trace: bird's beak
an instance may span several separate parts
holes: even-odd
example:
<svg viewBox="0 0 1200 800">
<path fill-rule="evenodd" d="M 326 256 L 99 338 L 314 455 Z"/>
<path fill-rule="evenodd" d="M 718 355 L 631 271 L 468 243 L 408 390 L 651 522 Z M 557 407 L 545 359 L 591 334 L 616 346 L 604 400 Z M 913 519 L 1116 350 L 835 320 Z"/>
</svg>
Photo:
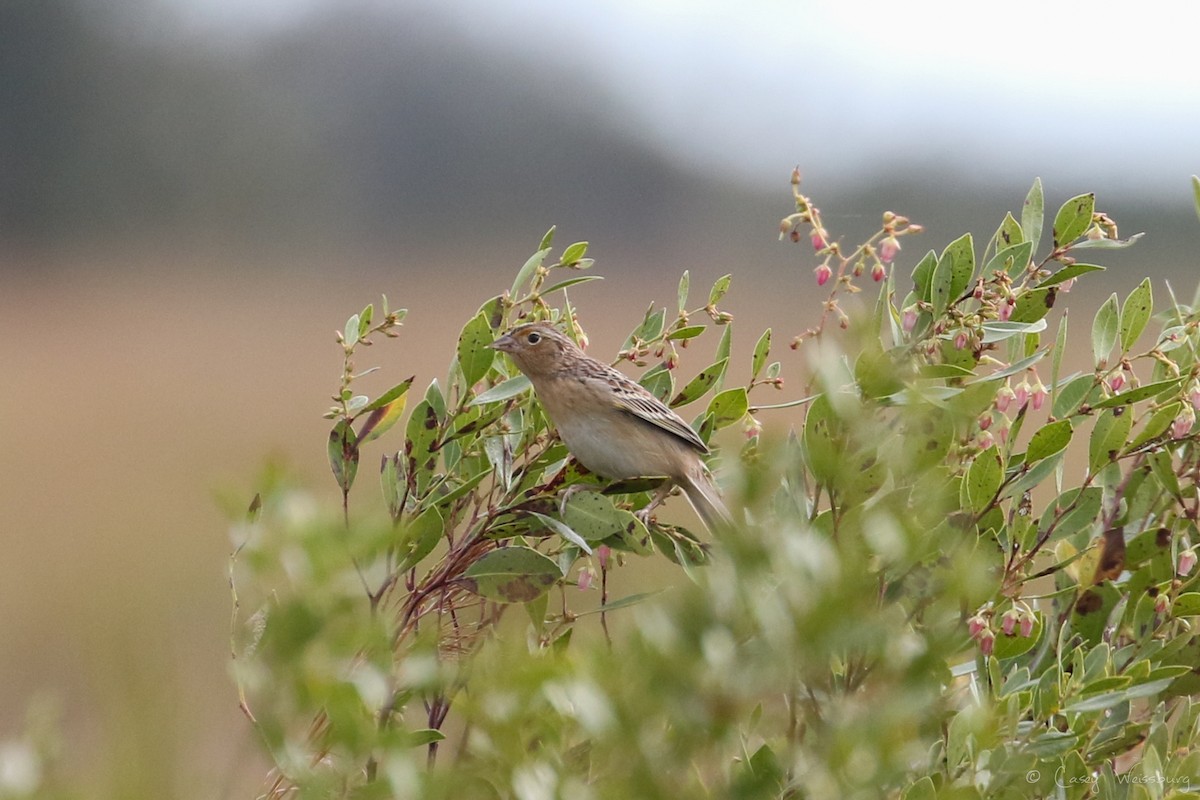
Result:
<svg viewBox="0 0 1200 800">
<path fill-rule="evenodd" d="M 492 349 L 504 352 L 511 352 L 516 348 L 517 342 L 511 335 L 505 334 L 487 346 Z"/>
</svg>

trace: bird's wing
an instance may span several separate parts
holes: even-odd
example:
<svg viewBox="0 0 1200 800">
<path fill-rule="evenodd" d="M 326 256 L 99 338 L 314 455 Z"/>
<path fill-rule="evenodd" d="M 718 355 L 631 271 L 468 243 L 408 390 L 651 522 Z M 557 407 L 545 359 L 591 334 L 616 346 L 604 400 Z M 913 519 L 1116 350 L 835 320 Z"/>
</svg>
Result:
<svg viewBox="0 0 1200 800">
<path fill-rule="evenodd" d="M 620 409 L 656 426 L 680 438 L 702 454 L 707 454 L 709 449 L 697 434 L 682 418 L 643 387 L 616 370 L 611 370 L 611 379 L 614 391 L 615 402 Z"/>
</svg>

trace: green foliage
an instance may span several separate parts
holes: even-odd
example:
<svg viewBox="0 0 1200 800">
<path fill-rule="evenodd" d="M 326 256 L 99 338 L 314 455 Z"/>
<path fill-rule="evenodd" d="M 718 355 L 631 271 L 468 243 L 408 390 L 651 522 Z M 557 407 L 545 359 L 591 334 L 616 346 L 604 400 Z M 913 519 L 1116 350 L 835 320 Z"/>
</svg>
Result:
<svg viewBox="0 0 1200 800">
<path fill-rule="evenodd" d="M 659 482 L 653 477 L 607 485 L 575 465 L 514 366 L 485 346 L 519 320 L 548 319 L 588 343 L 557 271 L 589 268 L 586 242 L 572 245 L 552 264 L 553 228 L 505 294 L 488 299 L 463 329 L 445 386 L 433 381 L 380 463 L 385 515 L 349 505 L 364 447 L 398 420 L 411 379 L 373 401 L 352 392 L 356 349 L 400 322 L 371 326 L 372 310 L 353 316 L 340 335 L 346 368 L 330 416 L 329 456 L 343 507 L 331 510 L 282 480 L 270 480 L 242 524 L 234 560 L 234 670 L 244 705 L 276 766 L 267 797 L 419 797 L 1188 797 L 1200 783 L 1199 664 L 1200 587 L 1195 576 L 1200 463 L 1192 430 L 1200 394 L 1200 310 L 1171 300 L 1156 316 L 1149 280 L 1104 304 L 1091 326 L 1092 367 L 1075 374 L 1061 295 L 1100 266 L 1074 263 L 1074 249 L 1103 242 L 1126 245 L 1090 193 L 1071 199 L 1054 215 L 1052 248 L 1038 260 L 1045 203 L 1040 180 L 979 254 L 969 233 L 918 260 L 908 289 L 891 265 L 901 238 L 921 229 L 889 211 L 879 231 L 853 250 L 834 242 L 794 176 L 795 213 L 782 221 L 783 236 L 814 243 L 818 284 L 833 279 L 818 325 L 796 337 L 812 356 L 797 399 L 760 403 L 767 386 L 783 387 L 769 331 L 759 332 L 748 366 L 731 369 L 731 316 L 717 306 L 732 286 L 728 274 L 689 312 L 690 275 L 681 278 L 673 309 L 651 305 L 636 322 L 614 361 L 645 368 L 641 383 L 677 408 L 709 398 L 693 424 L 704 439 L 736 424 L 746 434 L 739 452 L 724 434 L 720 478 L 741 522 L 708 540 L 641 514 Z M 722 334 L 699 370 L 676 391 L 680 355 L 715 325 Z M 764 434 L 757 416 L 772 408 L 804 409 L 799 431 Z M 613 570 L 642 575 L 647 584 L 621 598 L 608 597 Z M 849 304 L 868 274 L 879 283 L 875 303 Z M 1152 319 L 1164 328 L 1143 352 L 1136 348 Z"/>
</svg>

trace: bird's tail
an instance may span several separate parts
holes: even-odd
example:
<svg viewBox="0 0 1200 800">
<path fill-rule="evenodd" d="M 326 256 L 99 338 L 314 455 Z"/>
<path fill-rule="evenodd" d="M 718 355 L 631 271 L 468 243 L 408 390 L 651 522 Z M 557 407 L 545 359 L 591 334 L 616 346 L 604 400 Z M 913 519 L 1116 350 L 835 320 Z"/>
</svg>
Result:
<svg viewBox="0 0 1200 800">
<path fill-rule="evenodd" d="M 689 501 L 710 532 L 714 533 L 733 524 L 733 518 L 721 498 L 719 492 L 707 470 L 701 464 L 698 468 L 689 473 L 680 483 Z"/>
</svg>

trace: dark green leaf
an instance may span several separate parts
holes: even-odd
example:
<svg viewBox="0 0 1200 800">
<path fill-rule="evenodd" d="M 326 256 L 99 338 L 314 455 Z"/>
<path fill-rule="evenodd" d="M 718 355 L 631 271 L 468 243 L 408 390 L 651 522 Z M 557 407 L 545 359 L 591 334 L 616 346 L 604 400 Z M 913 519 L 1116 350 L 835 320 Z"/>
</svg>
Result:
<svg viewBox="0 0 1200 800">
<path fill-rule="evenodd" d="M 969 507 L 976 513 L 982 512 L 995 497 L 1002 483 L 1004 474 L 1002 458 L 994 445 L 978 455 L 972 462 L 968 470 L 964 486 Z"/>
<path fill-rule="evenodd" d="M 1127 405 L 1159 395 L 1179 385 L 1185 378 L 1168 380 L 1147 384 L 1107 398 L 1091 405 L 1095 409 L 1101 409 Z"/>
<path fill-rule="evenodd" d="M 479 394 L 471 401 L 471 405 L 479 405 L 504 401 L 527 392 L 531 386 L 529 379 L 523 375 L 509 379 Z"/>
<path fill-rule="evenodd" d="M 732 277 L 729 273 L 716 280 L 710 292 L 709 299 L 709 305 L 716 305 L 725 295 L 728 291 L 731 283 Z"/>
<path fill-rule="evenodd" d="M 1104 271 L 1104 267 L 1091 264 L 1077 263 L 1064 267 L 1038 284 L 1039 288 L 1044 288 L 1060 284 L 1066 281 L 1091 272 Z"/>
<path fill-rule="evenodd" d="M 585 256 L 588 248 L 588 242 L 577 242 L 568 246 L 563 252 L 560 263 L 565 266 L 570 266 L 576 263 Z"/>
<path fill-rule="evenodd" d="M 1073 431 L 1070 421 L 1063 419 L 1049 424 L 1041 428 L 1033 434 L 1026 451 L 1026 463 L 1031 464 L 1061 451 L 1069 444 Z"/>
<path fill-rule="evenodd" d="M 544 593 L 564 576 L 554 561 L 537 551 L 526 547 L 514 546 L 498 549 L 487 553 L 476 561 L 464 572 L 463 583 L 471 592 L 496 602 L 505 603 L 529 602 Z"/>
<path fill-rule="evenodd" d="M 633 531 L 639 522 L 631 512 L 616 508 L 610 498 L 596 492 L 581 491 L 574 494 L 568 502 L 563 519 L 567 525 L 588 543 L 595 543 L 616 535 Z"/>
<path fill-rule="evenodd" d="M 1121 310 L 1120 317 L 1120 340 L 1123 354 L 1128 352 L 1140 336 L 1151 316 L 1153 307 L 1152 290 L 1150 280 L 1146 277 L 1128 296 Z"/>
<path fill-rule="evenodd" d="M 707 414 L 713 417 L 715 429 L 720 429 L 741 420 L 747 414 L 749 406 L 745 388 L 740 387 L 722 391 L 713 398 L 708 407 Z"/>
<path fill-rule="evenodd" d="M 1058 249 L 1070 244 L 1081 236 L 1092 224 L 1095 200 L 1095 193 L 1087 193 L 1073 198 L 1064 203 L 1056 215 L 1053 228 L 1054 246 Z"/>
<path fill-rule="evenodd" d="M 485 315 L 481 313 L 466 324 L 459 337 L 457 352 L 459 365 L 464 379 L 464 386 L 471 387 L 486 375 L 492 364 L 496 351 L 489 347 L 495 338 Z"/>
<path fill-rule="evenodd" d="M 403 572 L 416 566 L 434 550 L 444 533 L 444 523 L 438 507 L 433 506 L 426 509 L 404 527 L 400 539 L 397 544 L 398 571 Z"/>
<path fill-rule="evenodd" d="M 1092 330 L 1092 339 L 1093 351 L 1096 365 L 1101 366 L 1107 363 L 1108 356 L 1116 342 L 1120 325 L 1120 319 L 1117 296 L 1114 292 L 1101 307 L 1094 318 Z"/>
<path fill-rule="evenodd" d="M 931 300 L 936 314 L 940 314 L 959 298 L 970 284 L 975 272 L 975 263 L 972 238 L 970 234 L 966 234 L 947 246 L 940 257 L 932 279 L 931 289 L 932 295 Z"/>
<path fill-rule="evenodd" d="M 1095 377 L 1091 373 L 1073 378 L 1056 391 L 1052 409 L 1053 416 L 1060 418 L 1069 416 L 1077 410 L 1089 394 L 1096 386 Z"/>
<path fill-rule="evenodd" d="M 1132 414 L 1127 408 L 1105 409 L 1097 419 L 1089 443 L 1089 469 L 1093 474 L 1117 458 L 1124 446 L 1132 425 Z"/>
<path fill-rule="evenodd" d="M 342 419 L 337 422 L 329 435 L 328 446 L 328 454 L 330 465 L 336 481 L 343 492 L 348 492 L 353 484 L 357 470 L 359 458 L 357 439 L 355 433 L 346 420 Z"/>
<path fill-rule="evenodd" d="M 414 382 L 415 376 L 410 376 L 409 378 L 394 386 L 374 400 L 363 409 L 365 411 L 372 411 L 389 404 L 406 393 Z"/>
<path fill-rule="evenodd" d="M 914 292 L 920 299 L 930 303 L 932 296 L 932 284 L 934 272 L 938 264 L 937 254 L 931 250 L 923 257 L 913 269 L 912 276 L 915 285 Z"/>
<path fill-rule="evenodd" d="M 728 363 L 727 358 L 711 365 L 700 372 L 697 376 L 687 383 L 671 401 L 669 405 L 673 407 L 679 407 L 694 401 L 702 396 L 714 386 L 724 373 Z"/>
<path fill-rule="evenodd" d="M 757 379 L 770 353 L 771 336 L 772 330 L 768 327 L 760 337 L 754 348 L 752 362 L 751 380 Z"/>
<path fill-rule="evenodd" d="M 679 328 L 673 331 L 666 336 L 666 340 L 688 340 L 700 335 L 705 331 L 707 326 L 703 325 L 691 325 Z"/>
<path fill-rule="evenodd" d="M 1057 297 L 1057 288 L 1052 287 L 1028 290 L 1021 293 L 1013 310 L 1010 318 L 1011 322 L 1024 323 L 1029 323 L 1041 320 L 1046 316 L 1053 307 Z"/>
</svg>

